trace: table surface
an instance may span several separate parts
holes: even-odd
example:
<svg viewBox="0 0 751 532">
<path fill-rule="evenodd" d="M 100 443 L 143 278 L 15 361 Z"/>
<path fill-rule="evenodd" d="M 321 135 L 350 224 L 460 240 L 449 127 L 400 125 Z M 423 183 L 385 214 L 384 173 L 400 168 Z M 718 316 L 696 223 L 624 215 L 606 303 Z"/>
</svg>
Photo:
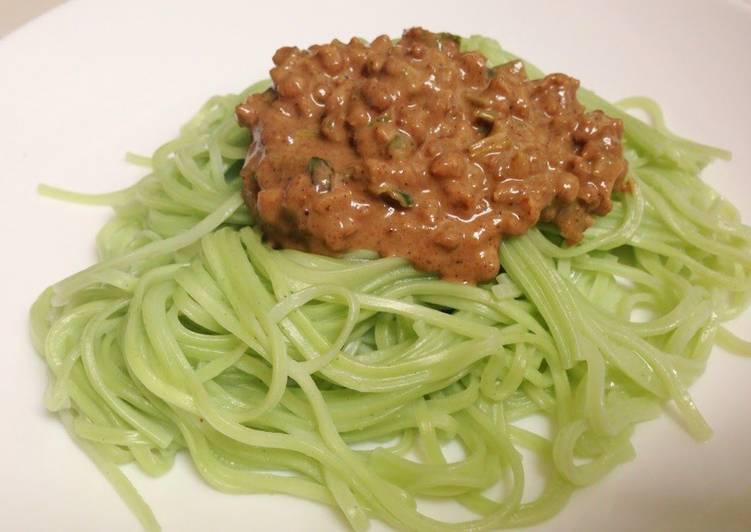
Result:
<svg viewBox="0 0 751 532">
<path fill-rule="evenodd" d="M 64 2 L 66 0 L 0 0 L 0 39 L 4 36 L 36 17 Z"/>
</svg>

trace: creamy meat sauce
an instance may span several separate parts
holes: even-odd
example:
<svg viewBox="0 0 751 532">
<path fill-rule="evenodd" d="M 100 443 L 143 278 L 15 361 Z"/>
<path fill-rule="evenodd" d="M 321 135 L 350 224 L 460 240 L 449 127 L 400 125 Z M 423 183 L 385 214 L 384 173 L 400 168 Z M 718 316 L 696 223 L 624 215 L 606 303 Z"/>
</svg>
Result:
<svg viewBox="0 0 751 532">
<path fill-rule="evenodd" d="M 334 256 L 355 249 L 373 249 L 383 256 L 405 256 L 420 270 L 439 273 L 444 279 L 474 283 L 490 280 L 499 272 L 498 246 L 503 235 L 520 235 L 542 220 L 555 223 L 568 243 L 576 243 L 596 216 L 610 212 L 613 188 L 621 187 L 628 167 L 622 151 L 622 123 L 598 111 L 586 112 L 575 96 L 579 81 L 564 74 L 551 74 L 540 80 L 528 80 L 521 62 L 512 62 L 488 69 L 485 56 L 477 52 L 460 52 L 457 37 L 412 27 L 395 44 L 384 34 L 368 45 L 359 39 L 312 46 L 306 50 L 283 46 L 273 56 L 272 89 L 251 96 L 235 110 L 240 123 L 252 130 L 252 142 L 242 172 L 244 197 L 272 245 Z"/>
</svg>

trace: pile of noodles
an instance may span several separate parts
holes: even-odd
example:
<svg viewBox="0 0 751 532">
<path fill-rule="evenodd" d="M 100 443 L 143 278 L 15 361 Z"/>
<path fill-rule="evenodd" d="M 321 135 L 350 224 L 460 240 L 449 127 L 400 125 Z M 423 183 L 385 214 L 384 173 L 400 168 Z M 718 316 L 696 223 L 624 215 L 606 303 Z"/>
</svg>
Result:
<svg viewBox="0 0 751 532">
<path fill-rule="evenodd" d="M 665 129 L 658 107 L 647 99 L 631 99 L 616 107 L 581 89 L 581 103 L 623 119 L 633 192 L 615 196 L 613 211 L 590 228 L 579 246 L 565 247 L 555 227 L 544 225 L 500 245 L 503 270 L 495 282 L 475 287 L 449 283 L 412 268 L 405 260 L 357 253 L 339 259 L 267 247 L 242 202 L 238 175 L 250 138 L 235 120 L 233 109 L 249 92 L 266 88 L 263 82 L 240 94 L 212 98 L 184 128 L 150 158 L 130 157 L 151 169 L 147 176 L 125 191 L 90 197 L 44 188 L 49 195 L 113 207 L 116 216 L 97 235 L 100 262 L 46 289 L 32 309 L 33 338 L 51 373 L 46 402 L 115 486 L 147 528 L 158 528 L 155 518 L 117 466 L 133 461 L 154 477 L 169 470 L 177 452 L 187 451 L 202 477 L 215 488 L 230 493 L 286 493 L 338 507 L 354 529 L 363 530 L 374 517 L 402 530 L 481 530 L 529 525 L 556 514 L 576 487 L 591 484 L 634 455 L 630 440 L 635 424 L 657 416 L 666 403 L 673 403 L 694 438 L 708 438 L 711 432 L 686 390 L 702 372 L 714 344 L 749 355 L 751 346 L 721 326 L 744 311 L 751 295 L 751 229 L 741 224 L 738 212 L 697 176 L 708 162 L 727 153 L 676 137 Z M 438 499 L 453 499 L 470 510 L 476 519 L 459 523 L 444 522 L 419 513 L 418 502 Z M 537 454 L 547 484 L 535 500 L 523 499 L 527 468 L 520 450 Z M 488 38 L 464 39 L 463 49 L 480 48 L 494 65 L 514 58 Z M 542 435 L 517 424 L 530 416 L 547 418 L 551 433 Z M 651 116 L 651 126 L 624 113 L 625 107 L 639 107 Z M 542 75 L 528 64 L 530 78 Z"/>
</svg>

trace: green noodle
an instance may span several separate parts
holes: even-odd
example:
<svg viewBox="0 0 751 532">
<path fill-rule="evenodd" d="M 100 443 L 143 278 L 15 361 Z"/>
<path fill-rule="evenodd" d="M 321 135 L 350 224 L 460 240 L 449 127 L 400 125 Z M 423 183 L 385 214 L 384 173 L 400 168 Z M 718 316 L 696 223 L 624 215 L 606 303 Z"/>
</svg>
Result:
<svg viewBox="0 0 751 532">
<path fill-rule="evenodd" d="M 734 208 L 698 178 L 699 169 L 726 152 L 679 138 L 666 129 L 658 106 L 643 97 L 625 100 L 621 109 L 582 89 L 581 101 L 623 119 L 634 193 L 615 196 L 612 214 L 598 220 L 578 246 L 565 248 L 555 228 L 544 225 L 501 245 L 502 272 L 495 283 L 474 287 L 443 282 L 397 258 L 377 259 L 367 252 L 336 258 L 266 248 L 242 204 L 238 174 L 250 138 L 234 121 L 234 106 L 265 81 L 240 94 L 212 98 L 173 140 L 148 157 L 129 155 L 130 161 L 150 167 L 150 173 L 132 188 L 93 197 L 41 186 L 44 194 L 84 203 L 112 205 L 116 215 L 97 236 L 100 262 L 48 288 L 31 308 L 33 343 L 50 368 L 50 386 L 44 399 L 120 493 L 147 529 L 159 528 L 150 510 L 116 466 L 132 461 L 154 477 L 169 471 L 176 453 L 186 450 L 200 474 L 215 488 L 230 493 L 286 493 L 338 507 L 354 530 L 365 530 L 371 517 L 408 530 L 483 530 L 534 524 L 557 513 L 576 487 L 591 484 L 635 455 L 629 439 L 635 424 L 655 417 L 667 403 L 674 403 L 687 430 L 699 440 L 712 434 L 685 387 L 702 372 L 714 343 L 749 356 L 751 345 L 720 325 L 743 312 L 751 296 L 751 232 Z M 418 511 L 423 499 L 452 499 L 476 516 L 461 523 L 442 522 Z M 537 499 L 525 500 L 522 450 L 536 454 L 544 467 L 546 486 Z M 495 63 L 515 58 L 484 37 L 464 39 L 464 48 L 479 48 Z M 548 418 L 552 433 L 541 435 L 516 423 L 532 416 Z M 643 123 L 622 110 L 635 107 L 645 110 L 653 124 Z M 503 484 L 503 499 L 490 497 L 489 489 Z M 459 460 L 447 455 L 449 443 L 462 451 Z M 530 76 L 542 75 L 528 64 Z"/>
</svg>

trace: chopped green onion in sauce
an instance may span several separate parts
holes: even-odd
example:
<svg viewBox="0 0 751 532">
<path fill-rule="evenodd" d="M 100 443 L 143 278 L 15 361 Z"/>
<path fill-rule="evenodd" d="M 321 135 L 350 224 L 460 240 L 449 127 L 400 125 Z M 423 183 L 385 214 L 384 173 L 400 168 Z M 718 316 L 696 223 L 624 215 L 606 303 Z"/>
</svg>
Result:
<svg viewBox="0 0 751 532">
<path fill-rule="evenodd" d="M 312 182 L 317 192 L 330 192 L 332 185 L 332 180 L 334 172 L 330 164 L 324 159 L 315 156 L 310 158 L 307 168 L 309 174 Z"/>
</svg>

